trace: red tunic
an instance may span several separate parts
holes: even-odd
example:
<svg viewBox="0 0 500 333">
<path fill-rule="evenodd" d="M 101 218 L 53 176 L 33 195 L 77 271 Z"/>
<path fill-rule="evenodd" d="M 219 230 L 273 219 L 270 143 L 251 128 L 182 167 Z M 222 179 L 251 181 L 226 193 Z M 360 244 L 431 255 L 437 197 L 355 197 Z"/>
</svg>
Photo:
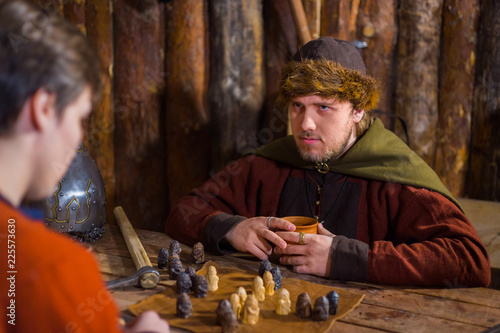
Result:
<svg viewBox="0 0 500 333">
<path fill-rule="evenodd" d="M 102 280 L 98 266 L 91 252 L 79 244 L 46 228 L 41 221 L 33 220 L 0 199 L 0 268 L 0 314 L 1 320 L 0 332 L 120 332 L 118 321 L 119 313 L 112 297 Z M 8 249 L 16 256 L 7 257 Z"/>
<path fill-rule="evenodd" d="M 224 241 L 224 236 L 233 226 L 247 218 L 261 216 L 311 215 L 309 200 L 314 200 L 315 187 L 319 182 L 324 191 L 319 200 L 323 203 L 320 212 L 320 220 L 326 216 L 324 226 L 338 236 L 334 238 L 331 253 L 331 266 L 330 279 L 365 281 L 386 284 L 441 286 L 457 285 L 464 286 L 488 286 L 490 279 L 490 269 L 488 255 L 472 225 L 456 205 L 439 193 L 406 185 L 377 181 L 331 173 L 324 179 L 316 172 L 299 169 L 261 157 L 248 156 L 233 163 L 179 201 L 173 208 L 167 221 L 165 230 L 171 237 L 189 245 L 202 240 L 207 249 L 223 253 L 234 249 Z M 307 197 L 307 187 L 311 193 Z"/>
</svg>

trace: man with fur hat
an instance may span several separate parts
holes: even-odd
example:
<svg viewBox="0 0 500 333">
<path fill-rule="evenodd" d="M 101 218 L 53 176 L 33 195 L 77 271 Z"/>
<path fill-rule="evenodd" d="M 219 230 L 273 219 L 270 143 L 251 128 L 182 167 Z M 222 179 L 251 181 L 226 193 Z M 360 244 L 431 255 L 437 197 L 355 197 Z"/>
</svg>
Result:
<svg viewBox="0 0 500 333">
<path fill-rule="evenodd" d="M 391 132 L 385 129 L 380 120 L 372 118 L 370 112 L 376 105 L 378 97 L 376 80 L 367 75 L 361 56 L 350 43 L 332 38 L 324 37 L 307 43 L 283 69 L 277 106 L 289 112 L 293 135 L 278 140 L 236 161 L 178 202 L 173 208 L 166 225 L 166 231 L 173 237 L 188 244 L 203 241 L 207 249 L 221 253 L 236 251 L 248 252 L 264 260 L 274 251 L 281 255 L 280 262 L 294 267 L 295 271 L 341 280 L 364 281 L 387 284 L 442 286 L 452 281 L 464 286 L 487 286 L 491 280 L 488 255 L 477 234 L 458 204 L 430 167 Z M 317 235 L 296 233 L 291 223 L 279 218 L 294 215 L 315 217 L 320 223 Z"/>
</svg>

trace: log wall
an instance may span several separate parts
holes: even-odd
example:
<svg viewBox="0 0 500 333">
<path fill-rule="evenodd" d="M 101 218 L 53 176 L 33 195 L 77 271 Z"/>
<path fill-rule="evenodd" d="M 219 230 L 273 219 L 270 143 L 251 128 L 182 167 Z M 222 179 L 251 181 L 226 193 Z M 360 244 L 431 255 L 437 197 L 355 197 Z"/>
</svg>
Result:
<svg viewBox="0 0 500 333">
<path fill-rule="evenodd" d="M 102 60 L 103 82 L 103 99 L 88 120 L 84 143 L 102 171 L 107 190 L 110 222 L 112 205 L 123 205 L 135 227 L 161 231 L 170 206 L 179 198 L 243 152 L 286 135 L 287 112 L 274 109 L 281 69 L 301 44 L 299 34 L 305 27 L 296 25 L 289 0 L 175 0 L 171 1 L 137 0 L 36 0 L 50 11 L 63 15 L 78 26 L 96 48 Z M 307 29 L 312 37 L 325 36 L 366 42 L 366 48 L 361 50 L 368 72 L 381 81 L 380 116 L 387 127 L 402 135 L 400 123 L 393 118 L 398 115 L 406 122 L 412 148 L 434 168 L 443 181 L 455 195 L 481 199 L 500 200 L 500 131 L 495 130 L 500 124 L 499 102 L 500 62 L 500 4 L 493 0 L 389 0 L 301 0 L 307 20 Z"/>
</svg>

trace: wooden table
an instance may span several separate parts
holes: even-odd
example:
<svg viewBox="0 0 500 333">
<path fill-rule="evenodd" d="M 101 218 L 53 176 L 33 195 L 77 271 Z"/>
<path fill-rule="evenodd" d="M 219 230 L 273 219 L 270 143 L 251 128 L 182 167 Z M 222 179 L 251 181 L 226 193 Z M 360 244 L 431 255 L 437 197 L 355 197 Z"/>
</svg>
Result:
<svg viewBox="0 0 500 333">
<path fill-rule="evenodd" d="M 449 281 L 449 288 L 437 289 L 402 287 L 332 281 L 309 275 L 298 275 L 283 267 L 283 276 L 299 278 L 313 282 L 328 285 L 366 294 L 362 303 L 346 316 L 334 324 L 332 332 L 379 332 L 383 331 L 398 332 L 481 332 L 500 324 L 500 291 L 486 288 L 462 288 L 453 281 Z M 110 280 L 132 275 L 136 270 L 118 228 L 114 226 L 108 226 L 104 238 L 91 245 L 99 260 L 104 278 Z M 166 274 L 162 274 L 162 280 L 156 288 L 147 290 L 134 287 L 123 288 L 112 292 L 121 310 L 126 310 L 129 305 L 136 303 L 171 286 L 175 282 L 167 280 Z M 140 230 L 136 231 L 155 268 L 158 251 L 163 247 L 168 247 L 172 239 L 162 233 Z M 206 254 L 206 260 L 212 260 L 222 266 L 229 266 L 256 271 L 260 263 L 257 259 L 243 254 L 220 256 Z M 185 263 L 190 263 L 191 248 L 182 244 L 181 260 Z M 197 270 L 202 266 L 192 264 Z"/>
</svg>

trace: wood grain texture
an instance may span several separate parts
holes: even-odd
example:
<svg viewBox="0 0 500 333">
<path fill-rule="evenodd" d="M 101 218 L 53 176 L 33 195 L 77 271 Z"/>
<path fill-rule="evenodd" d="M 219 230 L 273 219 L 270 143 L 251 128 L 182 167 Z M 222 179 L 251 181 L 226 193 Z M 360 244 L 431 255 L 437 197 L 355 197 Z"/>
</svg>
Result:
<svg viewBox="0 0 500 333">
<path fill-rule="evenodd" d="M 107 200 L 106 214 L 108 223 L 114 223 L 113 207 L 115 206 L 115 192 L 116 188 L 114 138 L 115 129 L 114 116 L 113 70 L 114 58 L 112 15 L 112 1 L 91 0 L 87 0 L 85 17 L 87 37 L 96 50 L 101 62 L 101 76 L 102 86 L 100 103 L 94 109 L 89 118 L 88 137 L 88 146 L 89 153 L 94 159 L 102 175 L 105 185 Z"/>
<path fill-rule="evenodd" d="M 440 66 L 439 115 L 436 141 L 435 162 L 434 169 L 454 196 L 464 196 L 469 151 L 472 104 L 473 97 L 471 93 L 474 89 L 476 58 L 477 34 L 479 11 L 479 0 L 462 1 L 454 0 L 445 0 L 444 5 L 441 61 Z"/>
<path fill-rule="evenodd" d="M 429 164 L 433 165 L 438 117 L 438 73 L 441 24 L 443 5 L 443 0 L 427 0 L 423 1 L 401 0 L 399 12 L 399 28 L 396 103 L 396 113 L 402 117 L 407 122 L 409 135 L 412 149 Z"/>
<path fill-rule="evenodd" d="M 357 22 L 357 39 L 367 41 L 367 48 L 362 50 L 362 54 L 368 74 L 373 76 L 381 83 L 380 92 L 380 100 L 377 108 L 382 111 L 387 112 L 394 112 L 394 105 L 393 96 L 396 83 L 394 76 L 396 44 L 397 40 L 397 20 L 396 5 L 395 1 L 362 0 L 360 6 L 359 14 Z M 386 128 L 392 128 L 392 118 L 382 113 L 380 114 L 374 114 L 382 120 Z"/>
<path fill-rule="evenodd" d="M 309 27 L 308 19 L 304 10 L 304 7 L 301 0 L 289 0 L 291 9 L 292 9 L 292 14 L 294 18 L 295 26 L 296 30 L 298 34 L 299 44 L 304 45 L 312 40 L 312 36 L 310 32 Z"/>
<path fill-rule="evenodd" d="M 356 23 L 360 4 L 360 0 L 323 0 L 321 18 L 321 36 L 329 36 L 344 40 L 351 41 L 355 39 L 356 35 Z"/>
<path fill-rule="evenodd" d="M 209 4 L 211 31 L 211 57 L 209 103 L 212 128 L 212 139 L 211 170 L 215 172 L 221 169 L 231 160 L 236 158 L 249 149 L 254 149 L 257 145 L 253 140 L 258 129 L 258 121 L 263 107 L 265 86 L 263 56 L 263 26 L 261 1 L 255 0 L 212 0 Z"/>
<path fill-rule="evenodd" d="M 207 179 L 209 170 L 210 149 L 209 116 L 207 101 L 208 79 L 208 30 L 207 26 L 208 12 L 204 1 L 192 0 L 185 1 L 173 1 L 167 5 L 166 18 L 167 25 L 166 30 L 166 70 L 168 74 L 166 78 L 166 111 L 167 151 L 167 177 L 169 201 L 173 203 L 192 189 L 199 186 Z"/>
<path fill-rule="evenodd" d="M 307 19 L 310 34 L 312 39 L 316 39 L 320 37 L 321 17 L 321 6 L 322 0 L 302 0 L 303 6 Z"/>
<path fill-rule="evenodd" d="M 500 132 L 498 128 L 500 120 L 500 2 L 492 0 L 486 0 L 481 3 L 481 15 L 478 36 L 478 54 L 474 95 L 474 103 L 472 115 L 472 132 L 471 151 L 467 195 L 474 199 L 500 200 Z"/>
<path fill-rule="evenodd" d="M 127 209 L 129 218 L 134 226 L 154 230 L 161 230 L 167 215 L 168 205 L 166 190 L 166 174 L 164 87 L 164 6 L 151 1 L 135 1 L 119 0 L 114 2 L 115 66 L 115 141 L 116 205 L 120 205 Z"/>
<path fill-rule="evenodd" d="M 295 27 L 288 0 L 276 0 L 263 2 L 264 10 L 264 21 L 266 52 L 266 60 L 265 64 L 266 68 L 266 106 L 263 118 L 263 122 L 258 137 L 258 141 L 263 144 L 269 143 L 278 138 L 286 136 L 288 119 L 287 110 L 279 110 L 274 107 L 275 101 L 278 94 L 281 75 L 281 70 L 287 62 L 291 60 L 293 56 L 298 49 L 298 42 Z"/>
</svg>

